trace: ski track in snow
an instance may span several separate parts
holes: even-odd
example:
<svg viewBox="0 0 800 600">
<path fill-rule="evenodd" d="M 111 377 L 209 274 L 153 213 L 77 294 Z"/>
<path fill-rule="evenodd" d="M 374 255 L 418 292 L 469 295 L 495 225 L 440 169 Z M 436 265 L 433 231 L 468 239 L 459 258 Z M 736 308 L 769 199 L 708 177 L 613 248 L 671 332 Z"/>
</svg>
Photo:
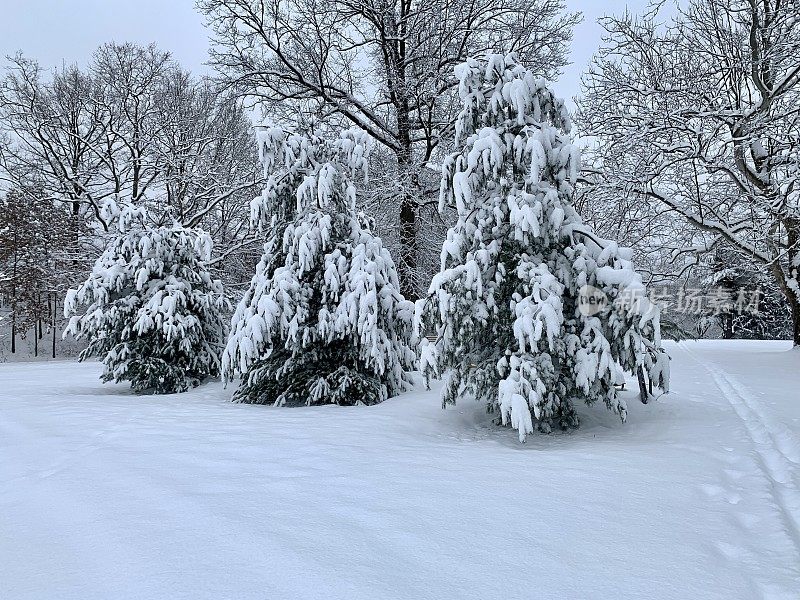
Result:
<svg viewBox="0 0 800 600">
<path fill-rule="evenodd" d="M 783 529 L 790 540 L 796 557 L 794 568 L 800 575 L 800 494 L 798 483 L 798 467 L 800 463 L 800 443 L 795 435 L 787 427 L 773 419 L 751 390 L 739 380 L 713 361 L 704 358 L 690 347 L 691 342 L 682 341 L 677 345 L 690 356 L 710 374 L 713 381 L 742 423 L 752 446 L 756 459 L 783 525 Z M 736 459 L 731 458 L 731 468 L 724 470 L 728 485 L 728 491 L 708 486 L 704 490 L 709 497 L 724 496 L 730 504 L 738 504 L 741 498 L 735 489 L 744 473 L 735 468 Z M 741 526 L 755 535 L 759 535 L 759 528 L 753 518 L 743 514 L 739 520 Z M 732 556 L 741 549 L 722 543 L 719 550 Z M 778 597 L 775 590 L 770 590 L 770 583 L 765 583 L 765 598 Z M 800 586 L 796 596 L 800 597 Z"/>
<path fill-rule="evenodd" d="M 798 456 L 799 442 L 785 426 L 775 423 L 769 416 L 752 393 L 740 382 L 717 366 L 703 359 L 682 342 L 683 348 L 709 372 L 717 386 L 742 421 L 757 453 L 762 470 L 770 482 L 776 503 L 783 515 L 796 548 L 800 555 L 800 490 L 797 484 L 795 474 L 800 463 Z"/>
</svg>

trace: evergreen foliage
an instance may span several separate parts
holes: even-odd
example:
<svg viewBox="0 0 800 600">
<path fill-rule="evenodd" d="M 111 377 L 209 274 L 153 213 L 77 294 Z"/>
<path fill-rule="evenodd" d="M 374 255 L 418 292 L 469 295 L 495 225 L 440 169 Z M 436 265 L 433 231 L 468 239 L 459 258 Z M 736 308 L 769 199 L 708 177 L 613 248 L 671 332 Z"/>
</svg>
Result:
<svg viewBox="0 0 800 600">
<path fill-rule="evenodd" d="M 409 345 L 412 334 L 413 304 L 402 297 L 395 265 L 380 239 L 373 236 L 355 210 L 356 191 L 354 180 L 361 172 L 366 176 L 369 139 L 363 131 L 351 129 L 332 142 L 313 136 L 290 135 L 277 128 L 263 128 L 259 133 L 259 152 L 269 184 L 252 205 L 252 221 L 266 230 L 268 239 L 256 273 L 232 320 L 232 332 L 223 359 L 225 380 L 242 377 L 234 401 L 285 406 L 328 404 L 349 405 L 378 403 L 401 392 L 409 381 L 407 372 L 414 367 L 415 356 Z"/>
<path fill-rule="evenodd" d="M 78 359 L 100 356 L 104 364 L 103 381 L 129 381 L 136 392 L 168 393 L 185 391 L 220 372 L 219 354 L 224 343 L 226 328 L 225 312 L 229 307 L 220 281 L 212 278 L 207 266 L 211 253 L 211 239 L 205 232 L 176 225 L 169 227 L 149 227 L 141 224 L 142 211 L 124 211 L 119 217 L 119 231 L 96 262 L 89 278 L 76 289 L 70 290 L 65 301 L 65 316 L 72 316 L 64 335 L 88 339 L 88 345 Z M 80 314 L 76 314 L 82 305 L 86 309 Z"/>
<path fill-rule="evenodd" d="M 582 221 L 570 203 L 579 168 L 579 150 L 568 138 L 570 124 L 566 109 L 541 80 L 537 79 L 511 56 L 490 55 L 485 61 L 470 60 L 456 68 L 463 108 L 457 120 L 455 150 L 444 162 L 439 205 L 455 204 L 459 217 L 442 247 L 440 274 L 434 278 L 427 298 L 419 303 L 419 330 L 438 334 L 435 344 L 422 343 L 421 364 L 426 377 L 448 373 L 443 393 L 444 406 L 466 395 L 486 402 L 491 410 L 499 412 L 500 421 L 517 429 L 521 440 L 537 426 L 543 431 L 578 426 L 575 402 L 602 402 L 624 420 L 627 408 L 614 385 L 620 382 L 621 372 L 645 368 L 653 385 L 667 390 L 668 358 L 659 347 L 659 309 L 648 301 L 641 280 L 631 265 L 631 252 L 596 236 Z M 602 303 L 590 304 L 591 297 Z"/>
<path fill-rule="evenodd" d="M 707 290 L 709 301 L 704 308 L 704 313 L 697 323 L 698 333 L 704 336 L 718 334 L 724 339 L 769 339 L 778 340 L 792 338 L 791 309 L 769 272 L 754 268 L 747 258 L 728 248 L 722 247 L 717 249 L 706 276 L 702 281 Z"/>
</svg>

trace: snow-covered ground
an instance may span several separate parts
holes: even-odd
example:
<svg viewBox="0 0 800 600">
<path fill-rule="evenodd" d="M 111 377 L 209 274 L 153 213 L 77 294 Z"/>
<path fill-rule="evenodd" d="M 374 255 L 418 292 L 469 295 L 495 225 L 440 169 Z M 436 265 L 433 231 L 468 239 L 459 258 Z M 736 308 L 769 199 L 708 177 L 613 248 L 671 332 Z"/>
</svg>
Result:
<svg viewBox="0 0 800 600">
<path fill-rule="evenodd" d="M 492 427 L 481 406 L 468 402 L 442 412 L 435 392 L 412 392 L 375 407 L 285 409 L 229 404 L 230 391 L 215 383 L 182 395 L 135 397 L 124 387 L 99 383 L 99 365 L 67 362 L 0 365 L 0 596 L 3 600 L 244 599 L 574 599 L 800 598 L 800 353 L 781 343 L 691 342 L 671 346 L 674 392 L 645 407 L 631 396 L 629 421 L 624 426 L 602 408 L 583 409 L 584 426 L 574 433 L 530 437 L 523 446 L 514 431 Z"/>
</svg>

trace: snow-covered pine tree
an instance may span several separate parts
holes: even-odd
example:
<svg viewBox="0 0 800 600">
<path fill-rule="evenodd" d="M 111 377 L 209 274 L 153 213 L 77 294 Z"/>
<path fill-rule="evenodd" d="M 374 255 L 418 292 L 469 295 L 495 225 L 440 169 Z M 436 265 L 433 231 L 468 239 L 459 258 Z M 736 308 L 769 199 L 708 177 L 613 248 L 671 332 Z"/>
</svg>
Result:
<svg viewBox="0 0 800 600">
<path fill-rule="evenodd" d="M 632 373 L 644 369 L 651 379 L 649 386 L 667 387 L 668 357 L 660 350 L 658 308 L 647 300 L 641 280 L 631 265 L 631 252 L 594 235 L 570 205 L 579 167 L 579 150 L 567 137 L 571 125 L 565 107 L 545 85 L 511 56 L 490 55 L 484 60 L 472 59 L 456 68 L 463 108 L 456 123 L 455 151 L 444 160 L 439 204 L 455 203 L 459 217 L 442 247 L 441 272 L 434 278 L 426 300 L 418 302 L 418 329 L 438 334 L 436 343 L 422 346 L 421 364 L 426 376 L 447 373 L 442 405 L 453 403 L 462 396 L 474 396 L 499 413 L 501 422 L 518 429 L 521 440 L 537 426 L 543 431 L 578 426 L 575 403 L 601 401 L 624 420 L 627 407 L 615 388 L 622 370 Z M 591 297 L 602 301 L 591 305 Z"/>
<path fill-rule="evenodd" d="M 415 366 L 415 354 L 409 345 L 413 330 L 413 304 L 402 297 L 395 265 L 380 239 L 371 234 L 355 211 L 355 178 L 362 173 L 365 178 L 369 139 L 361 130 L 349 130 L 333 141 L 302 135 L 290 135 L 278 128 L 263 128 L 258 134 L 259 152 L 269 184 L 252 205 L 253 223 L 266 229 L 268 240 L 255 275 L 233 317 L 231 335 L 223 357 L 224 379 L 242 378 L 233 400 L 240 402 L 294 406 L 324 404 L 376 404 L 401 392 L 409 381 L 407 372 Z"/>
<path fill-rule="evenodd" d="M 703 313 L 697 324 L 697 333 L 703 337 L 719 335 L 724 339 L 790 339 L 792 334 L 792 325 L 790 308 L 783 295 L 768 272 L 754 268 L 751 262 L 730 248 L 718 243 L 712 259 L 706 266 L 706 273 L 700 282 L 706 290 L 707 301 L 703 307 Z"/>
<path fill-rule="evenodd" d="M 185 391 L 220 373 L 220 353 L 224 344 L 227 326 L 226 312 L 230 309 L 220 281 L 213 278 L 207 267 L 212 248 L 211 239 L 204 231 L 176 226 L 155 228 L 143 225 L 144 217 L 142 210 L 123 209 L 111 215 L 117 223 L 118 232 L 94 265 L 92 273 L 82 285 L 68 292 L 65 302 L 65 317 L 71 317 L 64 334 L 88 340 L 88 347 L 78 356 L 81 361 L 94 356 L 102 357 L 104 367 L 102 381 L 129 381 L 136 392 L 169 393 Z"/>
</svg>

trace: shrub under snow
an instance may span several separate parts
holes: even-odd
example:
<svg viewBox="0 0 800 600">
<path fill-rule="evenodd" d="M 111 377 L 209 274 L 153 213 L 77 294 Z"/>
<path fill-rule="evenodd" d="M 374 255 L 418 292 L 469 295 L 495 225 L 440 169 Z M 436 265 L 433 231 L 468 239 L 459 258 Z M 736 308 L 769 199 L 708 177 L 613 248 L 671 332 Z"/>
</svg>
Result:
<svg viewBox="0 0 800 600">
<path fill-rule="evenodd" d="M 212 245 L 209 236 L 202 231 L 179 226 L 151 228 L 137 223 L 127 228 L 122 218 L 118 233 L 95 263 L 91 275 L 77 290 L 70 290 L 65 301 L 65 316 L 72 316 L 64 335 L 88 339 L 88 347 L 80 354 L 80 360 L 95 356 L 101 357 L 104 365 L 103 381 L 129 381 L 136 392 L 167 393 L 185 391 L 208 377 L 217 377 L 220 371 L 219 354 L 224 343 L 226 326 L 224 314 L 228 307 L 220 281 L 213 278 L 206 265 L 210 258 Z"/>
</svg>

